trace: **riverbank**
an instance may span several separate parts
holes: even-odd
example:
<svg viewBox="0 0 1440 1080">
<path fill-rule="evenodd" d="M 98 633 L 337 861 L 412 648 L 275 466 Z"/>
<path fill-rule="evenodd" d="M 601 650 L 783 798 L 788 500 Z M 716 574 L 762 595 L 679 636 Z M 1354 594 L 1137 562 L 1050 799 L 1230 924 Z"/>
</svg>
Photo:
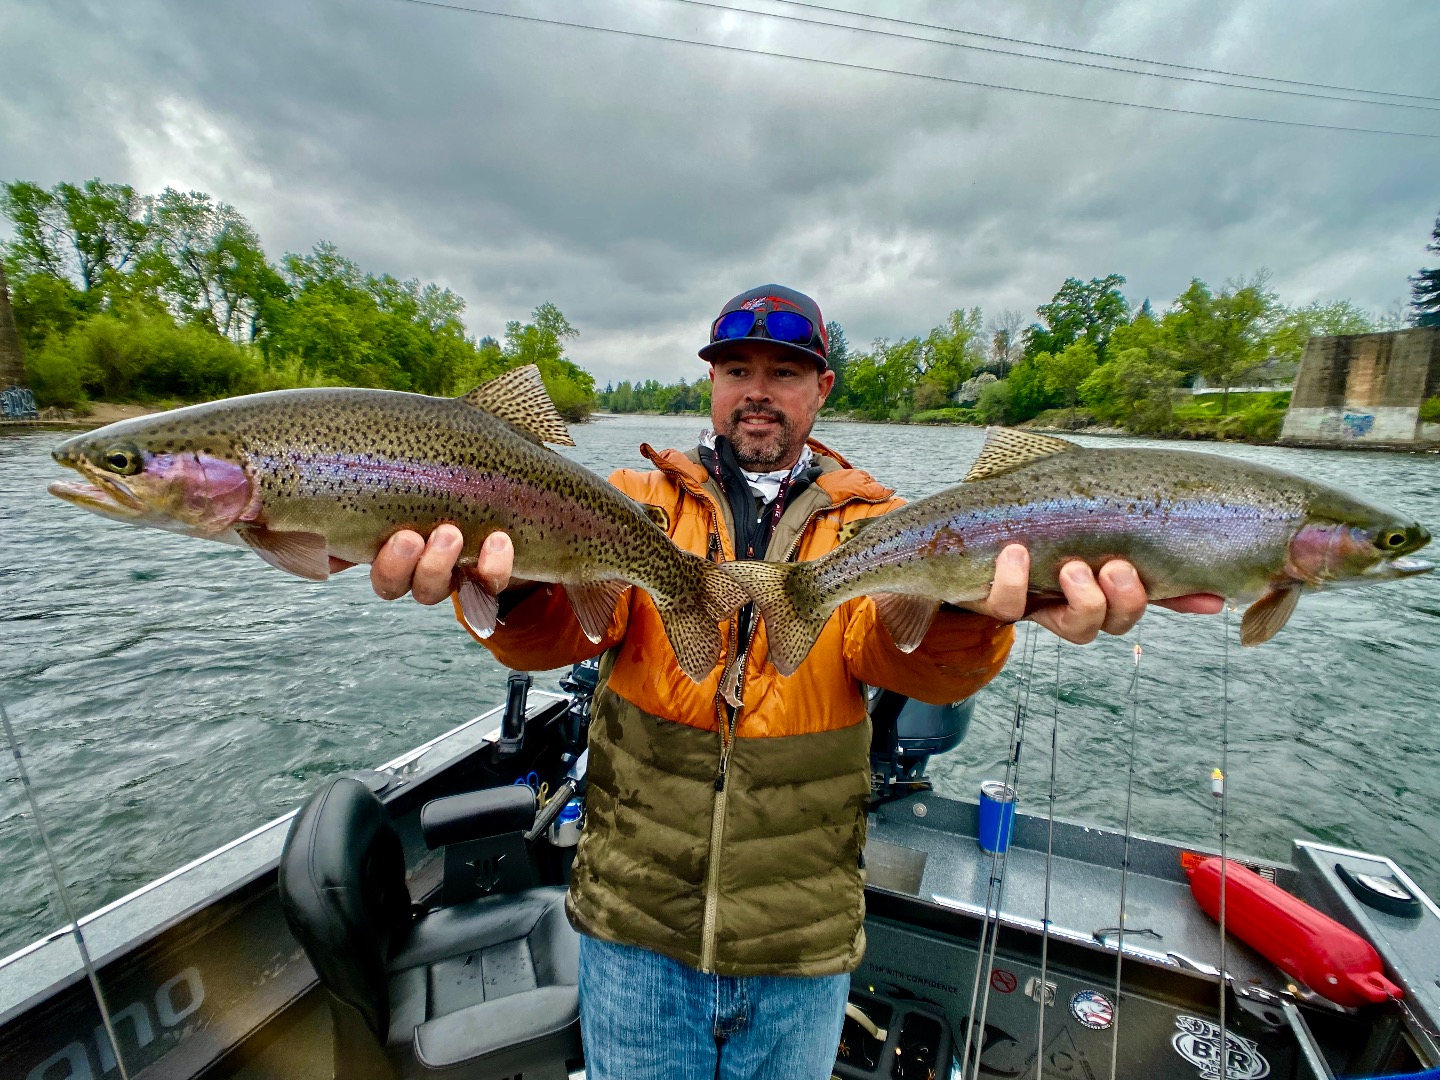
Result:
<svg viewBox="0 0 1440 1080">
<path fill-rule="evenodd" d="M 119 404 L 104 402 L 94 402 L 89 405 L 89 412 L 86 416 L 64 415 L 34 420 L 0 420 L 0 435 L 29 434 L 46 431 L 79 431 L 96 429 L 118 421 L 165 410 L 161 407 L 132 404 Z"/>
</svg>

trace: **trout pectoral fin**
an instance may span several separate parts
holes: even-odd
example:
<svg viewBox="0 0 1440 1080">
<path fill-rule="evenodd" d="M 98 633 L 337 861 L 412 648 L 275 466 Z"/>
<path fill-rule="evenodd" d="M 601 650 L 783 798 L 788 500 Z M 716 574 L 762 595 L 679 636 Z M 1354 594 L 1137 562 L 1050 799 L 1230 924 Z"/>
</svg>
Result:
<svg viewBox="0 0 1440 1080">
<path fill-rule="evenodd" d="M 250 526 L 236 531 L 242 540 L 268 563 L 287 572 L 306 579 L 320 581 L 327 580 L 330 574 L 328 543 L 324 536 L 316 533 L 293 531 L 284 532 L 271 530 L 262 526 Z"/>
<path fill-rule="evenodd" d="M 1270 639 L 1286 624 L 1295 609 L 1301 590 L 1299 585 L 1274 588 L 1248 607 L 1242 619 L 1240 640 L 1243 646 L 1257 645 Z"/>
<path fill-rule="evenodd" d="M 939 601 L 921 596 L 890 593 L 879 593 L 871 595 L 880 619 L 890 634 L 896 646 L 904 653 L 912 652 L 920 643 L 929 629 L 939 605 Z"/>
<path fill-rule="evenodd" d="M 480 582 L 467 574 L 463 576 L 457 592 L 462 614 L 468 626 L 481 638 L 487 638 L 492 634 L 498 619 L 498 597 L 486 590 Z"/>
<path fill-rule="evenodd" d="M 617 602 L 629 586 L 628 582 L 618 579 L 609 579 L 601 581 L 581 582 L 567 582 L 565 586 L 573 609 L 584 633 L 591 642 L 599 642 L 604 636 L 611 622 Z"/>
</svg>

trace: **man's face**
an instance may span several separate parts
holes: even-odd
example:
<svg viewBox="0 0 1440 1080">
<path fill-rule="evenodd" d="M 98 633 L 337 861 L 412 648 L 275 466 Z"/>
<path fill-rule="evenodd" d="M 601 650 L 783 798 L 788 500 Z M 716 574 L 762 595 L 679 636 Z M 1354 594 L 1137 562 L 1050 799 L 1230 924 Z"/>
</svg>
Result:
<svg viewBox="0 0 1440 1080">
<path fill-rule="evenodd" d="M 730 440 L 742 467 L 753 472 L 774 471 L 795 465 L 820 408 L 834 384 L 835 374 L 802 357 L 789 355 L 762 342 L 739 341 L 711 367 L 712 391 L 712 423 L 715 431 Z"/>
</svg>

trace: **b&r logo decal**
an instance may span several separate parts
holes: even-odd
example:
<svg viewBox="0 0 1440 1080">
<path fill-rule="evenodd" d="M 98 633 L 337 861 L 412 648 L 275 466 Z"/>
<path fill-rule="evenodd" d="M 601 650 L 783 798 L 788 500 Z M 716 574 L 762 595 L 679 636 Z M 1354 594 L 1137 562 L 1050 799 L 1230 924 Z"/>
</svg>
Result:
<svg viewBox="0 0 1440 1080">
<path fill-rule="evenodd" d="M 1202 1080 L 1221 1080 L 1220 1027 L 1206 1019 L 1185 1015 L 1176 1015 L 1177 1032 L 1172 1039 L 1174 1050 L 1196 1067 Z M 1270 1074 L 1269 1062 L 1259 1053 L 1255 1042 L 1227 1031 L 1225 1035 L 1226 1057 L 1225 1078 L 1237 1080 L 1258 1080 Z"/>
</svg>

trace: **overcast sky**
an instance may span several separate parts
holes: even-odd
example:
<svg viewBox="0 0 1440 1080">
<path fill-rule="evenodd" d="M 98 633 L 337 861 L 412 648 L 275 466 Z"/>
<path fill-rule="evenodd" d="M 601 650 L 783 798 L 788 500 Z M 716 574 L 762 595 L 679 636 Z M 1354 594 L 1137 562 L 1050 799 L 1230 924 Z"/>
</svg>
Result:
<svg viewBox="0 0 1440 1080">
<path fill-rule="evenodd" d="M 227 4 L 156 0 L 97 3 L 0 1 L 0 179 L 125 181 L 148 193 L 168 185 L 203 190 L 236 206 L 255 224 L 272 258 L 329 239 L 368 270 L 441 282 L 466 297 L 471 331 L 494 334 L 544 301 L 555 301 L 581 332 L 570 353 L 601 379 L 699 377 L 707 325 L 730 294 L 773 280 L 810 292 L 854 344 L 924 332 L 957 306 L 1033 311 L 1069 276 L 1126 275 L 1128 297 L 1164 305 L 1197 276 L 1216 285 L 1265 265 L 1287 303 L 1346 297 L 1378 313 L 1406 299 L 1440 205 L 1440 141 L 1261 124 L 1101 105 L 459 12 L 395 0 L 264 0 Z M 1192 0 L 980 2 L 976 0 L 820 0 L 827 5 L 1060 45 L 1217 69 L 1440 98 L 1440 3 Z M 657 0 L 457 0 L 457 4 L 860 65 L 1177 108 L 1440 135 L 1440 99 L 1405 110 L 1144 78 Z M 716 0 L 730 5 L 840 22 L 842 17 L 772 0 Z M 1007 49 L 995 42 L 870 21 L 874 29 Z"/>
</svg>

